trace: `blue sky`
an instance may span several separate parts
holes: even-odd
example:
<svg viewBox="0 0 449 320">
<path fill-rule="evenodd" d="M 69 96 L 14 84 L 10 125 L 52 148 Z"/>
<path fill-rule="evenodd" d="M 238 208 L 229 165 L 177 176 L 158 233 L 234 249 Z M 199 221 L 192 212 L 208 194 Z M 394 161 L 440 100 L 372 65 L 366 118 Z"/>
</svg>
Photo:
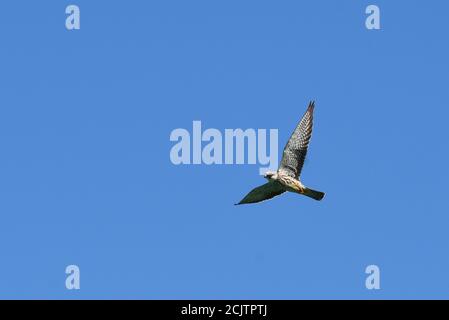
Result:
<svg viewBox="0 0 449 320">
<path fill-rule="evenodd" d="M 18 1 L 2 3 L 0 13 L 0 251 L 0 298 L 177 298 L 290 299 L 313 298 L 449 298 L 449 202 L 447 194 L 449 76 L 448 3 L 441 1 L 182 1 L 75 1 Z M 177 127 L 191 129 L 193 120 L 201 120 L 204 128 L 279 128 L 279 145 L 281 149 L 311 99 L 316 100 L 314 133 L 302 177 L 304 183 L 327 193 L 321 203 L 291 193 L 258 205 L 233 207 L 249 190 L 265 181 L 258 174 L 259 165 L 173 165 L 170 161 L 170 132 Z M 65 6 L 74 3 L 81 8 L 81 30 L 69 31 L 65 29 Z M 365 7 L 371 3 L 381 7 L 381 30 L 365 29 Z M 374 263 L 381 269 L 381 290 L 365 289 L 365 267 Z M 74 263 L 81 269 L 81 290 L 65 289 L 65 268 Z"/>
</svg>

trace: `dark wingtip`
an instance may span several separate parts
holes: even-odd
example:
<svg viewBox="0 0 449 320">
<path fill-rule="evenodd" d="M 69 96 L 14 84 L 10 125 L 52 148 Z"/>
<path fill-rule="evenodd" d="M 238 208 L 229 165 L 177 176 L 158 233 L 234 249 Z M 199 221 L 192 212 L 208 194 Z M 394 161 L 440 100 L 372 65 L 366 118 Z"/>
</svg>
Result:
<svg viewBox="0 0 449 320">
<path fill-rule="evenodd" d="M 311 100 L 309 103 L 308 110 L 314 111 L 313 110 L 315 106 L 315 100 Z"/>
</svg>

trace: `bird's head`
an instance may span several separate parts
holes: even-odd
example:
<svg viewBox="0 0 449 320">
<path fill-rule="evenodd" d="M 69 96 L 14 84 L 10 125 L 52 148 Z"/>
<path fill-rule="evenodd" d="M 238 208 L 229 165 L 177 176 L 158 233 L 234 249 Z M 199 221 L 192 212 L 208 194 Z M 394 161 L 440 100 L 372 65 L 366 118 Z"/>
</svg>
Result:
<svg viewBox="0 0 449 320">
<path fill-rule="evenodd" d="M 273 180 L 277 179 L 277 174 L 276 172 L 268 171 L 264 174 L 264 178 L 268 179 L 269 180 Z"/>
</svg>

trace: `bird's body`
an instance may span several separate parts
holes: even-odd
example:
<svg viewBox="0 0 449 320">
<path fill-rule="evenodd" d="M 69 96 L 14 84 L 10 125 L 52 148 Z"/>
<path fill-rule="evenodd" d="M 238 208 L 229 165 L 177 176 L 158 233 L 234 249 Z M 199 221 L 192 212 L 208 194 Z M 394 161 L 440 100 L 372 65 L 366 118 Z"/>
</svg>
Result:
<svg viewBox="0 0 449 320">
<path fill-rule="evenodd" d="M 311 137 L 313 122 L 313 118 L 314 102 L 311 102 L 306 112 L 293 133 L 284 149 L 282 159 L 279 167 L 276 172 L 267 172 L 264 176 L 269 182 L 254 189 L 237 204 L 255 203 L 270 199 L 287 191 L 304 195 L 319 201 L 326 195 L 322 192 L 311 189 L 302 184 L 299 178 L 306 155 L 309 142 Z"/>
<path fill-rule="evenodd" d="M 289 176 L 283 172 L 282 171 L 282 170 L 278 172 L 278 181 L 282 183 L 287 189 L 287 191 L 294 192 L 301 194 L 303 194 L 305 190 L 305 187 L 299 180 Z"/>
<path fill-rule="evenodd" d="M 288 190 L 285 191 L 289 191 L 298 193 L 302 194 L 304 192 L 305 186 L 301 183 L 299 179 L 296 179 L 288 175 L 288 173 L 282 170 L 278 170 L 277 172 L 267 172 L 264 177 L 270 181 L 274 181 L 278 182 Z"/>
</svg>

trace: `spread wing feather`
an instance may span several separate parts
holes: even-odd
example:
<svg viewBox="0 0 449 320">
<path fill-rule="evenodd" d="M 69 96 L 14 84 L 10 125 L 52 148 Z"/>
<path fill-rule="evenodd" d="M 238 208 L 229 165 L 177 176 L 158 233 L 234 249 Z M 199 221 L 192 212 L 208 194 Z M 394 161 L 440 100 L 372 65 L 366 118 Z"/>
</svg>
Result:
<svg viewBox="0 0 449 320">
<path fill-rule="evenodd" d="M 279 169 L 284 171 L 290 176 L 295 178 L 299 177 L 306 157 L 308 145 L 312 134 L 314 101 L 311 101 L 306 112 L 294 131 L 291 136 L 284 149 L 282 158 Z"/>
</svg>

